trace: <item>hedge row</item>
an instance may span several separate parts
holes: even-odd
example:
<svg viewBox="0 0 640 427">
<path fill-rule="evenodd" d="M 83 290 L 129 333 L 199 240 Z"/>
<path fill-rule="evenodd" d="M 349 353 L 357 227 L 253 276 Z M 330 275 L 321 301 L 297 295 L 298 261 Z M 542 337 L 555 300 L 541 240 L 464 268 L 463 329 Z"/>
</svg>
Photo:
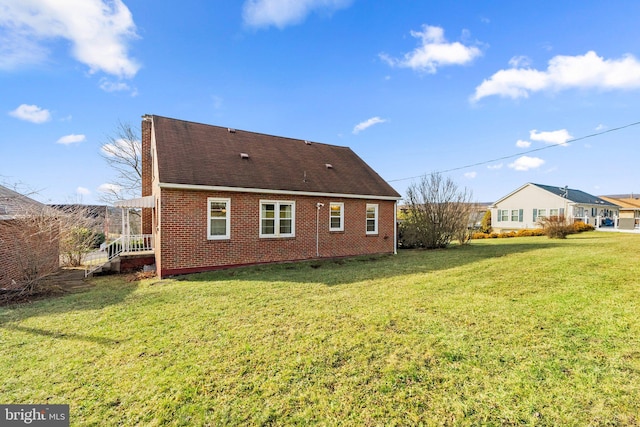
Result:
<svg viewBox="0 0 640 427">
<path fill-rule="evenodd" d="M 538 228 L 534 229 L 525 229 L 514 231 L 497 233 L 493 232 L 491 233 L 473 232 L 471 239 L 507 238 L 516 237 L 544 236 L 548 234 L 544 228 Z M 565 226 L 571 229 L 571 232 L 576 233 L 595 230 L 594 226 L 581 222 L 576 222 L 571 225 Z"/>
</svg>

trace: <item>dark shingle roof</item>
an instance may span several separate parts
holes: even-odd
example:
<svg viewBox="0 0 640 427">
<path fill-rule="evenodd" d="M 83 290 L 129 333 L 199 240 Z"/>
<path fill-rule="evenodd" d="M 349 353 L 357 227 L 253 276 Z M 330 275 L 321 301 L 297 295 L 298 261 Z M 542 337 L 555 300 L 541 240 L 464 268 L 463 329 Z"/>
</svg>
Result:
<svg viewBox="0 0 640 427">
<path fill-rule="evenodd" d="M 371 168 L 349 148 L 257 133 L 185 121 L 153 115 L 153 125 L 157 154 L 159 179 L 161 183 L 241 188 L 375 196 L 399 198 L 399 194 Z"/>
<path fill-rule="evenodd" d="M 617 206 L 598 197 L 582 191 L 574 189 L 567 188 L 567 193 L 566 198 L 570 201 L 581 204 L 592 204 L 603 205 L 615 207 Z M 565 194 L 565 188 L 556 186 L 551 186 L 532 183 L 534 185 L 561 197 Z"/>
<path fill-rule="evenodd" d="M 35 213 L 39 213 L 46 209 L 45 205 L 19 193 L 10 189 L 0 185 L 0 220 L 5 220 Z"/>
</svg>

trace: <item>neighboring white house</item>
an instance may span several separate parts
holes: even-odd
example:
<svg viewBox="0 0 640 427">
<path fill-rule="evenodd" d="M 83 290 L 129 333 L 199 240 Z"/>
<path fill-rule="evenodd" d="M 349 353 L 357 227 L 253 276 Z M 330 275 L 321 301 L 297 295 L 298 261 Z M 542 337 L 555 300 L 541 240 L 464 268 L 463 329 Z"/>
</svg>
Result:
<svg viewBox="0 0 640 427">
<path fill-rule="evenodd" d="M 492 228 L 497 232 L 525 229 L 540 228 L 539 221 L 542 217 L 563 216 L 570 222 L 581 221 L 598 227 L 604 225 L 615 225 L 619 215 L 619 206 L 582 191 L 563 187 L 527 183 L 519 188 L 498 200 L 490 206 L 492 218 Z"/>
</svg>

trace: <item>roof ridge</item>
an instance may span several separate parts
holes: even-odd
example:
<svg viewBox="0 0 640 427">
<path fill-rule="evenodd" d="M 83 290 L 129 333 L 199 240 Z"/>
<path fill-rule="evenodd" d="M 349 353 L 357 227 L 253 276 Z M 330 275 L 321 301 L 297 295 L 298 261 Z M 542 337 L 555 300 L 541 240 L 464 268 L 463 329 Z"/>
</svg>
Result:
<svg viewBox="0 0 640 427">
<path fill-rule="evenodd" d="M 271 134 L 262 132 L 251 131 L 237 128 L 233 127 L 217 125 L 187 120 L 180 119 L 152 114 L 151 117 L 157 117 L 163 119 L 182 122 L 198 125 L 218 128 L 221 129 L 232 129 L 236 132 L 240 132 L 252 134 L 256 135 L 260 135 L 273 138 L 277 138 L 303 142 L 307 143 L 316 144 L 334 147 L 347 149 L 352 151 L 350 147 L 341 145 L 333 144 L 305 139 L 291 137 Z"/>
</svg>

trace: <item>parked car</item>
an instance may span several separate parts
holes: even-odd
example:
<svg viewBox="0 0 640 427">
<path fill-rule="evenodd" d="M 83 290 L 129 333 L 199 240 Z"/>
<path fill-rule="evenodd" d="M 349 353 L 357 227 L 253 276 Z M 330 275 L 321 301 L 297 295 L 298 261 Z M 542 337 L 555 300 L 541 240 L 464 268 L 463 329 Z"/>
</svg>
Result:
<svg viewBox="0 0 640 427">
<path fill-rule="evenodd" d="M 610 218 L 604 218 L 602 221 L 602 226 L 614 226 L 614 221 Z"/>
</svg>

